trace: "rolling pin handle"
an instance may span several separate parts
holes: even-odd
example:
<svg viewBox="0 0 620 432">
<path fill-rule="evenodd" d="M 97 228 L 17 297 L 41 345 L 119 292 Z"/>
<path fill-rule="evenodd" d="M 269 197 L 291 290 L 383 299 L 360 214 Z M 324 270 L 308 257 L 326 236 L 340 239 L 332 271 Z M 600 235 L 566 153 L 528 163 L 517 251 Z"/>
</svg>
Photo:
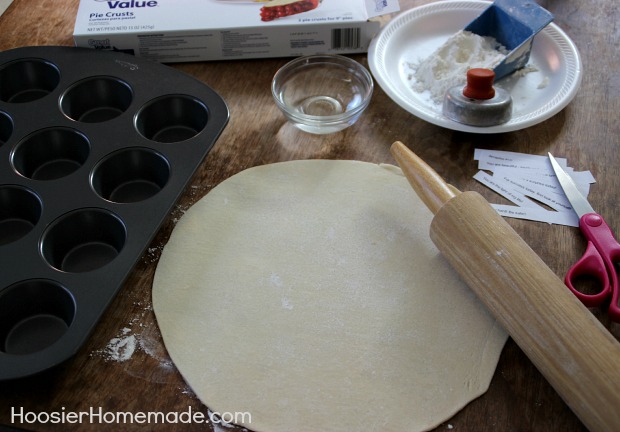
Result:
<svg viewBox="0 0 620 432">
<path fill-rule="evenodd" d="M 425 162 L 409 149 L 406 145 L 399 141 L 395 141 L 392 145 L 390 150 L 414 190 L 420 198 L 434 215 L 447 202 L 461 192 L 453 186 L 448 184 Z"/>
</svg>

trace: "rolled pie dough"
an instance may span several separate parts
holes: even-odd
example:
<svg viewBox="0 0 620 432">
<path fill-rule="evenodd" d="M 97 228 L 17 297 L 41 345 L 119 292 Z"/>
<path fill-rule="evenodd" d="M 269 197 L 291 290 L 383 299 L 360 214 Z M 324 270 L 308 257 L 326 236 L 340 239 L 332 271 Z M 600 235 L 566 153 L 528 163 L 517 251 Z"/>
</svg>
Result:
<svg viewBox="0 0 620 432">
<path fill-rule="evenodd" d="M 188 210 L 176 226 L 160 258 L 153 284 L 153 307 L 170 357 L 198 397 L 213 411 L 251 414 L 243 426 L 259 432 L 346 431 L 409 431 L 433 429 L 487 389 L 507 335 L 462 282 L 429 240 L 430 214 L 397 167 L 352 161 L 311 160 L 279 163 L 248 169 L 224 181 Z"/>
</svg>

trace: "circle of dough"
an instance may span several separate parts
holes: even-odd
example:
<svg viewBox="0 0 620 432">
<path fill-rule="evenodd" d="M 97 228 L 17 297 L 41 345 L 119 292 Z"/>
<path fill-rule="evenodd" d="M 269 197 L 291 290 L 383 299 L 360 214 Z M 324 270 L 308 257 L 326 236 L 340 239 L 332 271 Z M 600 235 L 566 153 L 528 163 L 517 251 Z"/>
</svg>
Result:
<svg viewBox="0 0 620 432">
<path fill-rule="evenodd" d="M 433 246 L 428 234 L 432 217 L 397 167 L 352 161 L 311 160 L 278 163 L 248 169 L 222 182 L 188 210 L 176 226 L 159 260 L 153 284 L 153 306 L 162 335 L 172 360 L 200 400 L 215 412 L 238 416 L 236 421 L 251 430 L 263 432 L 425 430 L 437 426 L 487 389 L 507 336 Z"/>
</svg>

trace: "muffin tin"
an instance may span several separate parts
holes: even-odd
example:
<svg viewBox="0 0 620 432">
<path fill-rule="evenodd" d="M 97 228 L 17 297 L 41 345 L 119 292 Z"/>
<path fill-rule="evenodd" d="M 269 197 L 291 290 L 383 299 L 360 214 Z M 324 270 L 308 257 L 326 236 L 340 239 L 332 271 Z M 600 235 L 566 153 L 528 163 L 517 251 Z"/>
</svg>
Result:
<svg viewBox="0 0 620 432">
<path fill-rule="evenodd" d="M 59 364 L 73 355 L 84 342 L 161 225 L 166 220 L 178 198 L 228 122 L 228 109 L 221 97 L 203 83 L 170 67 L 121 53 L 68 47 L 24 47 L 0 53 L 0 381 L 34 374 Z"/>
</svg>

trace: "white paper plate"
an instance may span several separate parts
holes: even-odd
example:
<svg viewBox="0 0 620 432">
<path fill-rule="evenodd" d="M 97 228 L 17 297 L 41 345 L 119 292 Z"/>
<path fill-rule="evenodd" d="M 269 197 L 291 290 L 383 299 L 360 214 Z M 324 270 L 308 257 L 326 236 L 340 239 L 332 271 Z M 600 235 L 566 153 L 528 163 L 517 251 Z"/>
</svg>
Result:
<svg viewBox="0 0 620 432">
<path fill-rule="evenodd" d="M 462 29 L 492 3 L 484 1 L 443 1 L 411 9 L 400 14 L 390 21 L 373 40 L 369 48 L 368 59 L 371 72 L 380 86 L 390 98 L 407 111 L 429 122 L 449 129 L 477 133 L 495 133 L 519 130 L 546 120 L 560 111 L 574 98 L 580 85 L 582 67 L 579 53 L 576 46 L 560 28 L 552 23 L 535 36 L 529 62 L 537 70 L 520 76 L 512 75 L 497 83 L 511 92 L 513 100 L 513 114 L 510 121 L 501 125 L 486 127 L 468 126 L 443 117 L 441 105 L 431 100 L 428 92 L 420 93 L 413 90 L 414 79 L 408 64 L 418 62 L 428 57 L 453 34 Z"/>
</svg>

